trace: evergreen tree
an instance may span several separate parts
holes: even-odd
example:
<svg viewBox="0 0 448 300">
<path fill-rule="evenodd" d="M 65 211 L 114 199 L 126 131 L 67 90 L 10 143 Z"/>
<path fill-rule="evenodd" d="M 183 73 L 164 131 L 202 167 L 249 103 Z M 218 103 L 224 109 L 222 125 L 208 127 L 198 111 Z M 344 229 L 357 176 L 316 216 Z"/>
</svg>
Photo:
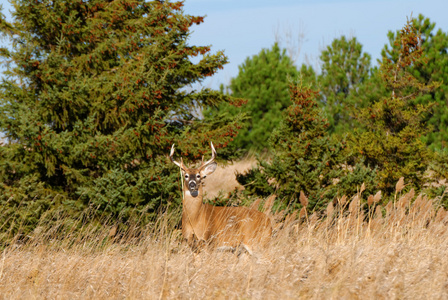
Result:
<svg viewBox="0 0 448 300">
<path fill-rule="evenodd" d="M 425 56 L 425 63 L 416 65 L 409 66 L 409 73 L 421 82 L 428 84 L 435 82 L 440 82 L 441 86 L 432 92 L 420 95 L 413 100 L 415 103 L 426 104 L 434 103 L 437 104 L 428 121 L 433 129 L 422 137 L 423 141 L 433 150 L 447 147 L 446 141 L 448 141 L 448 74 L 447 70 L 448 66 L 448 35 L 440 29 L 434 32 L 435 24 L 420 14 L 417 19 L 413 19 L 413 26 L 421 35 L 421 47 Z M 396 60 L 398 52 L 396 41 L 400 37 L 399 33 L 395 33 L 391 31 L 388 33 L 389 43 L 389 47 L 387 44 L 382 51 L 382 56 L 389 59 Z"/>
<path fill-rule="evenodd" d="M 381 98 L 372 105 L 359 110 L 358 121 L 366 128 L 366 132 L 356 131 L 352 140 L 353 150 L 364 159 L 367 164 L 378 168 L 379 189 L 387 193 L 392 192 L 398 179 L 403 176 L 413 187 L 420 188 L 422 184 L 422 177 L 431 159 L 432 154 L 422 142 L 421 137 L 427 133 L 429 128 L 426 121 L 431 108 L 430 104 L 419 103 L 414 99 L 427 93 L 433 93 L 439 83 L 433 82 L 429 84 L 412 75 L 413 68 L 419 68 L 426 62 L 421 44 L 421 40 L 417 30 L 409 20 L 407 24 L 401 31 L 394 41 L 394 49 L 390 56 L 383 56 L 380 72 L 384 85 L 389 92 L 389 96 Z"/>
<path fill-rule="evenodd" d="M 356 120 L 352 116 L 355 108 L 365 107 L 363 94 L 360 93 L 363 85 L 370 77 L 369 71 L 371 58 L 369 54 L 362 52 L 362 46 L 355 37 L 347 39 L 344 35 L 340 38 L 335 40 L 321 53 L 320 58 L 322 65 L 322 71 L 318 78 L 319 85 L 322 96 L 320 100 L 328 117 L 330 125 L 330 131 L 342 134 L 356 127 Z"/>
<path fill-rule="evenodd" d="M 35 218 L 47 208 L 55 205 L 82 208 L 90 202 L 101 211 L 127 217 L 133 209 L 154 211 L 160 206 L 172 201 L 180 201 L 176 169 L 167 158 L 171 144 L 175 142 L 182 155 L 191 162 L 210 152 L 209 144 L 212 140 L 216 148 L 225 148 L 240 128 L 240 117 L 220 118 L 206 124 L 194 114 L 194 108 L 215 105 L 224 102 L 239 105 L 240 101 L 208 89 L 194 90 L 184 88 L 212 75 L 228 61 L 223 53 L 209 54 L 210 47 L 189 45 L 188 40 L 191 25 L 203 23 L 203 18 L 182 13 L 182 2 L 132 0 L 108 1 L 97 0 L 87 1 L 44 0 L 32 1 L 14 0 L 14 22 L 10 23 L 1 18 L 0 31 L 12 41 L 13 49 L 2 48 L 1 53 L 7 68 L 0 86 L 0 131 L 5 134 L 8 144 L 1 148 L 2 161 L 0 166 L 1 190 L 0 202 L 13 209 L 22 201 L 22 206 L 36 206 L 32 210 Z M 194 63 L 189 59 L 194 56 L 201 56 L 200 62 Z M 220 157 L 228 155 L 232 151 L 220 151 Z"/>
<path fill-rule="evenodd" d="M 315 70 L 314 69 L 311 65 L 303 64 L 302 65 L 299 70 L 299 79 L 302 85 L 304 85 L 308 86 L 313 90 L 318 90 L 319 86 L 318 79 L 318 77 Z"/>
<path fill-rule="evenodd" d="M 280 49 L 278 45 L 274 44 L 271 49 L 263 49 L 259 54 L 247 59 L 239 68 L 239 72 L 237 77 L 231 79 L 230 88 L 233 97 L 243 98 L 248 100 L 247 104 L 238 108 L 224 104 L 218 108 L 221 113 L 225 112 L 231 115 L 236 115 L 240 113 L 245 113 L 249 118 L 248 125 L 241 130 L 239 135 L 235 139 L 235 146 L 239 148 L 247 150 L 251 149 L 258 150 L 264 150 L 268 145 L 267 141 L 273 129 L 277 127 L 281 118 L 281 112 L 289 105 L 288 86 L 288 77 L 296 78 L 298 74 L 297 70 L 290 58 L 286 54 L 286 50 Z"/>
<path fill-rule="evenodd" d="M 283 118 L 279 126 L 273 133 L 269 142 L 273 152 L 272 156 L 269 161 L 259 160 L 259 165 L 246 173 L 237 175 L 238 181 L 245 186 L 245 193 L 249 195 L 266 196 L 275 193 L 284 206 L 288 205 L 293 209 L 299 206 L 299 198 L 301 190 L 309 199 L 309 209 L 320 210 L 330 201 L 339 195 L 350 194 L 364 182 L 371 188 L 374 189 L 375 173 L 359 163 L 352 171 L 342 167 L 345 163 L 345 142 L 331 137 L 328 131 L 329 124 L 317 102 L 320 93 L 308 87 L 299 85 L 291 85 L 290 90 L 292 104 L 283 112 Z"/>
</svg>

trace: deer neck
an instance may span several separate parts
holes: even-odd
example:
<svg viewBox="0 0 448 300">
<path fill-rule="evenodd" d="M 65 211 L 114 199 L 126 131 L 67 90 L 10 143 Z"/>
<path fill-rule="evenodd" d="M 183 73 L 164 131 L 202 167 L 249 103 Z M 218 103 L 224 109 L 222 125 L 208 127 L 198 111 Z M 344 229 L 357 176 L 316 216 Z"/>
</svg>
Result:
<svg viewBox="0 0 448 300">
<path fill-rule="evenodd" d="M 183 210 L 187 213 L 188 217 L 191 221 L 196 220 L 200 213 L 203 205 L 203 189 L 202 185 L 201 185 L 198 190 L 198 194 L 195 198 L 191 195 L 189 190 L 184 185 L 184 192 L 183 190 L 184 195 L 183 200 Z"/>
</svg>

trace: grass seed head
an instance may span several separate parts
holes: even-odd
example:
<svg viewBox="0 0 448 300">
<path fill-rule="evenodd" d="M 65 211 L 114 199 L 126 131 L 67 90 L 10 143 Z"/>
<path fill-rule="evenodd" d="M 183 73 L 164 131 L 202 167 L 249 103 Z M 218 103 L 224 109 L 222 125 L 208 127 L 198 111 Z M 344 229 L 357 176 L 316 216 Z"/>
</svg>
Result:
<svg viewBox="0 0 448 300">
<path fill-rule="evenodd" d="M 251 209 L 258 210 L 259 208 L 259 204 L 260 206 L 261 199 L 256 199 L 250 206 L 249 208 Z"/>
<path fill-rule="evenodd" d="M 265 203 L 263 207 L 263 212 L 270 214 L 268 213 L 270 213 L 274 203 L 275 198 L 276 200 L 276 196 L 274 193 L 273 195 L 269 196 Z"/>
<path fill-rule="evenodd" d="M 382 197 L 381 191 L 378 191 L 373 198 L 373 200 L 376 204 L 377 203 L 381 200 L 381 195 Z"/>
<path fill-rule="evenodd" d="M 306 215 L 306 208 L 305 206 L 300 210 L 299 217 L 300 219 L 304 218 Z"/>
<path fill-rule="evenodd" d="M 300 191 L 300 195 L 299 199 L 301 204 L 305 207 L 308 206 L 308 199 L 303 192 L 304 191 Z"/>
<path fill-rule="evenodd" d="M 396 192 L 398 193 L 405 187 L 404 182 L 404 177 L 401 177 L 398 181 L 396 185 Z"/>
<path fill-rule="evenodd" d="M 365 188 L 365 183 L 363 182 L 361 186 L 360 191 L 359 193 L 362 194 L 362 192 L 365 190 L 366 186 Z"/>
</svg>

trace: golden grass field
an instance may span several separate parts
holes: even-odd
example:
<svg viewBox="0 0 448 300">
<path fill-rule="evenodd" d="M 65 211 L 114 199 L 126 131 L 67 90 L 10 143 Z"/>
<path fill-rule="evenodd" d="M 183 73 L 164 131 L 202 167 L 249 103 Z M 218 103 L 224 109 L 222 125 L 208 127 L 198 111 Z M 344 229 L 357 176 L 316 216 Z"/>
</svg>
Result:
<svg viewBox="0 0 448 300">
<path fill-rule="evenodd" d="M 46 230 L 36 230 L 25 243 L 13 243 L 2 251 L 0 259 L 0 298 L 9 299 L 248 299 L 448 299 L 448 213 L 438 206 L 438 199 L 429 199 L 421 195 L 414 195 L 411 190 L 408 194 L 397 192 L 397 201 L 385 207 L 378 207 L 371 196 L 369 203 L 371 218 L 367 222 L 360 206 L 360 194 L 339 201 L 338 205 L 327 207 L 327 216 L 318 217 L 314 215 L 289 216 L 276 224 L 275 234 L 269 246 L 252 256 L 244 253 L 238 256 L 230 252 L 205 251 L 195 254 L 186 245 L 181 243 L 180 231 L 172 226 L 179 221 L 179 213 L 161 214 L 154 226 L 141 229 L 143 233 L 140 238 L 135 238 L 132 227 L 128 232 L 109 239 L 112 227 L 106 226 L 100 231 L 87 228 L 82 232 L 70 233 L 55 240 Z M 229 167 L 228 172 L 234 172 L 235 167 Z M 210 188 L 210 180 L 205 188 Z M 366 200 L 368 195 L 361 195 Z"/>
</svg>

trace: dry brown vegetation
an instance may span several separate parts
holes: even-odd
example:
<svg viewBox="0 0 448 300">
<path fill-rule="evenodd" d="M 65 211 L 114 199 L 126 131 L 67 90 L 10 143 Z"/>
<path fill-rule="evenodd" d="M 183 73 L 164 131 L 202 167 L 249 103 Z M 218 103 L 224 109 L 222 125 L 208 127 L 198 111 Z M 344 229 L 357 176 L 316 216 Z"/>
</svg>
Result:
<svg viewBox="0 0 448 300">
<path fill-rule="evenodd" d="M 402 192 L 403 185 L 397 183 L 396 201 L 384 207 L 378 205 L 381 195 L 364 196 L 360 193 L 350 198 L 344 197 L 329 205 L 324 216 L 319 216 L 306 212 L 281 218 L 282 213 L 275 214 L 276 230 L 270 246 L 252 256 L 244 253 L 239 256 L 230 252 L 206 251 L 195 254 L 181 242 L 180 231 L 174 227 L 179 219 L 179 212 L 161 214 L 155 223 L 145 228 L 131 227 L 124 233 L 105 225 L 100 231 L 86 225 L 83 231 L 67 232 L 62 236 L 53 228 L 46 228 L 44 223 L 23 242 L 17 241 L 3 248 L 0 259 L 0 296 L 9 299 L 51 298 L 66 299 L 109 299 L 113 298 L 144 299 L 238 299 L 242 298 L 257 299 L 326 298 L 364 299 L 448 299 L 448 233 L 447 229 L 448 213 L 438 205 L 439 199 L 429 199 L 412 191 Z M 361 206 L 361 198 L 368 200 Z"/>
<path fill-rule="evenodd" d="M 235 175 L 236 172 L 243 173 L 251 168 L 256 165 L 256 161 L 254 157 L 248 157 L 244 159 L 234 162 L 231 164 L 224 167 L 218 167 L 212 176 L 207 178 L 205 190 L 207 198 L 213 198 L 218 196 L 220 192 L 230 192 L 235 189 L 244 189 L 236 180 Z"/>
</svg>

